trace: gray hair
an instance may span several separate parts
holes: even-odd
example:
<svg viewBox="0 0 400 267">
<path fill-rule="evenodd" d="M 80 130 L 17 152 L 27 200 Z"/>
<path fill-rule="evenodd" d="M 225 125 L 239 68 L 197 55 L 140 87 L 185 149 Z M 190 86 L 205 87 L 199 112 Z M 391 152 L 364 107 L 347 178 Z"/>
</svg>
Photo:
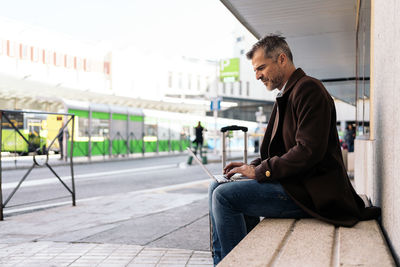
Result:
<svg viewBox="0 0 400 267">
<path fill-rule="evenodd" d="M 278 35 L 271 34 L 264 37 L 254 44 L 250 51 L 246 53 L 246 55 L 248 59 L 252 59 L 254 55 L 255 51 L 261 48 L 264 50 L 264 54 L 266 58 L 271 58 L 276 61 L 281 53 L 283 53 L 289 58 L 292 63 L 293 61 L 293 57 L 290 49 L 286 41 L 285 42 L 285 37 Z"/>
</svg>

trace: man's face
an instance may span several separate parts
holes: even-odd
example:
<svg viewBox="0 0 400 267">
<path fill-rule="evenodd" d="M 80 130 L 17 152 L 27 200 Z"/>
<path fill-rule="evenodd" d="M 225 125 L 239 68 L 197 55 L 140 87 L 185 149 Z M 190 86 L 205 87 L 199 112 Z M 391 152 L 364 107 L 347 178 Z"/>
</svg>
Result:
<svg viewBox="0 0 400 267">
<path fill-rule="evenodd" d="M 257 80 L 261 80 L 267 88 L 267 89 L 271 91 L 277 88 L 280 89 L 284 86 L 284 73 L 282 65 L 279 61 L 280 55 L 277 61 L 270 58 L 265 58 L 263 49 L 259 47 L 255 52 L 253 56 L 252 61 L 253 68 L 255 72 Z"/>
</svg>

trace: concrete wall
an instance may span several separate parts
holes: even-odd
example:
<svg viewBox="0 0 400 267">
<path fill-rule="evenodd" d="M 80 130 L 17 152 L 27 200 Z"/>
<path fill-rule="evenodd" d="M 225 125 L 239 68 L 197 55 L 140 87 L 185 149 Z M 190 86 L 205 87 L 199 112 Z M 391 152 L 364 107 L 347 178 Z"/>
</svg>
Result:
<svg viewBox="0 0 400 267">
<path fill-rule="evenodd" d="M 371 66 L 372 108 L 373 126 L 371 139 L 376 139 L 373 142 L 373 147 L 375 154 L 373 165 L 375 183 L 378 186 L 377 193 L 374 197 L 373 201 L 382 207 L 382 220 L 383 226 L 389 238 L 396 255 L 397 260 L 399 263 L 400 247 L 400 233 L 399 229 L 400 223 L 400 104 L 400 15 L 400 1 L 396 0 L 372 0 L 371 15 L 372 15 L 371 34 Z"/>
</svg>

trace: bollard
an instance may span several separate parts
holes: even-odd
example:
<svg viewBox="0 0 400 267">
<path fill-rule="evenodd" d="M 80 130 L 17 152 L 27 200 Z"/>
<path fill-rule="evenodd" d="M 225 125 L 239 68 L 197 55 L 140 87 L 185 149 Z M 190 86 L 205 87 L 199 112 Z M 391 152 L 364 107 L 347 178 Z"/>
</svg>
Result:
<svg viewBox="0 0 400 267">
<path fill-rule="evenodd" d="M 191 165 L 192 163 L 193 157 L 191 156 L 190 155 L 187 161 L 187 165 Z"/>
<path fill-rule="evenodd" d="M 202 158 L 202 162 L 203 164 L 207 164 L 208 163 L 207 158 L 207 149 L 205 146 L 204 149 L 202 153 L 201 152 Z"/>
</svg>

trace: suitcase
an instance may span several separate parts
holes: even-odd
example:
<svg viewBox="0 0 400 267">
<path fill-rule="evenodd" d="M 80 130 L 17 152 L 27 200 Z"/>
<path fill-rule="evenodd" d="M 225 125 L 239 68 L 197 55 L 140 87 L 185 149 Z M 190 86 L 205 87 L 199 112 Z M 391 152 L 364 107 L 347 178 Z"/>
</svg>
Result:
<svg viewBox="0 0 400 267">
<path fill-rule="evenodd" d="M 248 147 L 247 136 L 248 128 L 243 126 L 232 125 L 230 126 L 222 127 L 220 131 L 221 131 L 222 135 L 221 149 L 222 151 L 222 171 L 226 165 L 227 161 L 226 148 L 226 139 L 229 132 L 230 131 L 243 131 L 244 135 L 244 148 L 243 161 L 246 165 L 247 163 L 247 145 Z M 259 217 L 255 217 L 244 215 L 244 219 L 246 224 L 246 228 L 248 233 L 259 223 L 260 219 Z M 212 229 L 211 218 L 209 215 L 210 242 L 210 250 L 213 254 L 212 235 Z"/>
</svg>

